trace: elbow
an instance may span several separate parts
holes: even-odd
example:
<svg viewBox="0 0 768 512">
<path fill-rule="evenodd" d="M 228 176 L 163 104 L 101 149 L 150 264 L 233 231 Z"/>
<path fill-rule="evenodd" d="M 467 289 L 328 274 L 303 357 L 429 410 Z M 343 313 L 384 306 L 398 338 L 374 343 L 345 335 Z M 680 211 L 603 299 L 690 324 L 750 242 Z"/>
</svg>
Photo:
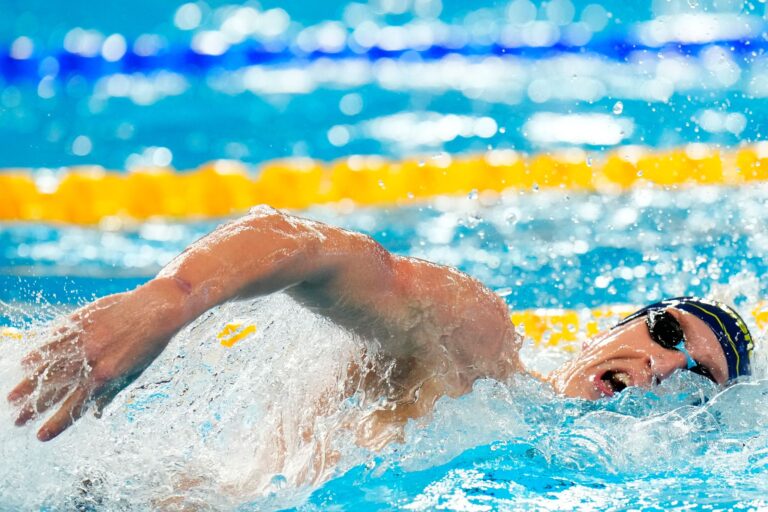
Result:
<svg viewBox="0 0 768 512">
<path fill-rule="evenodd" d="M 161 274 L 143 286 L 150 289 L 155 293 L 165 298 L 170 302 L 182 302 L 189 299 L 193 291 L 193 287 L 192 283 L 176 274 Z"/>
<path fill-rule="evenodd" d="M 137 289 L 147 305 L 151 304 L 153 310 L 161 312 L 171 325 L 181 325 L 189 320 L 188 310 L 192 300 L 192 284 L 177 276 L 158 276 Z"/>
</svg>

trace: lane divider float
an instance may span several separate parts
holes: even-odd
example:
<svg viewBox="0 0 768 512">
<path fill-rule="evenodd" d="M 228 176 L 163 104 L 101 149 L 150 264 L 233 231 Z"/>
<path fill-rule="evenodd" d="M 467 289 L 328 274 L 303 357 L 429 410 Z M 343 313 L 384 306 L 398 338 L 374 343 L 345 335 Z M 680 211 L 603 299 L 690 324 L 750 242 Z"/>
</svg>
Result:
<svg viewBox="0 0 768 512">
<path fill-rule="evenodd" d="M 622 33 L 616 29 L 604 34 L 593 33 L 582 24 L 573 24 L 574 29 L 543 23 L 552 31 L 559 33 L 558 37 L 521 38 L 522 27 L 513 27 L 489 41 L 487 33 L 477 38 L 466 26 L 454 25 L 431 30 L 423 25 L 391 26 L 376 29 L 381 35 L 393 30 L 399 34 L 397 38 L 375 41 L 359 41 L 351 29 L 342 34 L 343 42 L 331 45 L 311 44 L 298 33 L 260 41 L 255 39 L 232 44 L 225 41 L 233 35 L 221 31 L 204 33 L 186 43 L 166 44 L 160 35 L 146 35 L 132 42 L 121 34 L 89 34 L 81 45 L 77 43 L 77 32 L 72 31 L 72 44 L 61 47 L 37 47 L 33 37 L 21 36 L 5 47 L 0 46 L 0 74 L 7 82 L 36 81 L 45 78 L 53 78 L 65 82 L 74 76 L 92 80 L 119 73 L 127 74 L 169 71 L 187 76 L 196 76 L 213 71 L 236 70 L 252 66 L 277 66 L 331 60 L 354 59 L 375 62 L 385 59 L 402 59 L 432 61 L 458 56 L 477 58 L 514 56 L 533 59 L 587 53 L 618 61 L 625 61 L 633 54 L 641 55 L 645 53 L 688 56 L 697 56 L 713 47 L 725 48 L 730 53 L 751 60 L 768 49 L 768 44 L 762 36 L 767 26 L 759 17 L 743 17 L 739 22 L 724 18 L 720 23 L 736 23 L 738 33 L 709 33 L 704 41 L 699 33 L 688 41 L 670 34 L 655 42 L 654 37 L 640 39 L 634 34 L 641 25 L 636 25 Z M 681 22 L 710 24 L 718 22 L 716 17 L 681 18 Z M 217 42 L 213 45 L 199 44 L 212 34 Z M 656 27 L 663 32 L 669 20 Z"/>
<path fill-rule="evenodd" d="M 254 172 L 238 161 L 216 161 L 191 171 L 176 171 L 170 168 L 149 168 L 120 173 L 95 166 L 53 170 L 7 169 L 0 172 L 0 221 L 59 222 L 92 225 L 111 219 L 131 219 L 142 221 L 152 218 L 195 219 L 229 216 L 247 211 L 252 205 L 269 204 L 277 208 L 300 209 L 319 204 L 350 202 L 360 205 L 406 204 L 438 196 L 517 190 L 562 189 L 575 191 L 618 192 L 645 185 L 672 187 L 692 185 L 744 185 L 768 180 L 768 145 L 768 141 L 725 151 L 701 143 L 663 151 L 636 146 L 627 146 L 608 152 L 590 153 L 576 148 L 553 154 L 526 155 L 512 150 L 495 150 L 473 155 L 439 155 L 428 158 L 413 158 L 395 161 L 376 156 L 352 156 L 329 163 L 308 159 L 291 159 L 266 162 Z"/>
</svg>

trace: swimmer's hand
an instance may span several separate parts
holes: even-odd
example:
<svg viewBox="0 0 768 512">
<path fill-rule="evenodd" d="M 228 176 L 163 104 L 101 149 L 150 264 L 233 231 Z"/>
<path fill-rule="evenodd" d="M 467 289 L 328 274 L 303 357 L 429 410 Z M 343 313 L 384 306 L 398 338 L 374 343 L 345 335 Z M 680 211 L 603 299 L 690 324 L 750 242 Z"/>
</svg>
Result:
<svg viewBox="0 0 768 512">
<path fill-rule="evenodd" d="M 38 440 L 47 441 L 57 436 L 81 417 L 91 403 L 96 405 L 97 413 L 122 389 L 138 376 L 162 351 L 170 338 L 178 329 L 176 300 L 173 296 L 173 287 L 161 280 L 155 280 L 133 291 L 105 297 L 74 312 L 67 321 L 50 335 L 50 341 L 26 356 L 22 362 L 28 374 L 8 395 L 8 400 L 19 408 L 15 422 L 20 427 L 60 403 L 58 410 L 46 421 L 37 434 Z"/>
</svg>

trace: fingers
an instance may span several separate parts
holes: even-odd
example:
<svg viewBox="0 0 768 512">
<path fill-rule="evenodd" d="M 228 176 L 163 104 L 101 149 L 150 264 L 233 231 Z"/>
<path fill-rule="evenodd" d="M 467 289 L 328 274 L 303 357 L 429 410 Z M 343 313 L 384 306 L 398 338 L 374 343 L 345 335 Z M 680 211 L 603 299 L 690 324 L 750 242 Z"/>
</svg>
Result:
<svg viewBox="0 0 768 512">
<path fill-rule="evenodd" d="M 7 396 L 7 400 L 13 404 L 17 405 L 33 392 L 37 386 L 37 376 L 24 378 Z"/>
<path fill-rule="evenodd" d="M 37 434 L 37 438 L 43 442 L 51 440 L 57 436 L 81 417 L 87 405 L 87 401 L 90 395 L 89 389 L 84 386 L 79 386 L 70 394 L 59 409 L 40 429 Z"/>
<path fill-rule="evenodd" d="M 63 399 L 74 386 L 81 382 L 85 371 L 84 361 L 60 359 L 50 361 L 45 361 L 40 365 L 29 375 L 20 382 L 8 395 L 8 400 L 13 404 L 20 407 L 15 420 L 16 426 L 22 426 Z"/>
<path fill-rule="evenodd" d="M 79 355 L 81 348 L 77 343 L 77 339 L 68 331 L 65 333 L 57 333 L 59 338 L 31 352 L 22 359 L 22 365 L 29 374 L 7 395 L 7 400 L 15 405 L 19 405 L 26 399 L 32 395 L 38 387 L 45 388 L 72 377 L 72 369 L 76 370 L 78 365 L 72 365 L 71 363 L 82 359 Z"/>
<path fill-rule="evenodd" d="M 19 412 L 15 421 L 16 426 L 22 426 L 34 418 L 43 413 L 60 401 L 66 396 L 72 387 L 72 384 L 50 387 L 42 391 L 38 397 L 33 397 L 25 403 Z"/>
<path fill-rule="evenodd" d="M 24 400 L 28 398 L 35 390 L 40 382 L 40 378 L 48 368 L 48 364 L 44 363 L 39 366 L 19 383 L 7 396 L 8 401 L 15 405 L 19 405 Z"/>
</svg>

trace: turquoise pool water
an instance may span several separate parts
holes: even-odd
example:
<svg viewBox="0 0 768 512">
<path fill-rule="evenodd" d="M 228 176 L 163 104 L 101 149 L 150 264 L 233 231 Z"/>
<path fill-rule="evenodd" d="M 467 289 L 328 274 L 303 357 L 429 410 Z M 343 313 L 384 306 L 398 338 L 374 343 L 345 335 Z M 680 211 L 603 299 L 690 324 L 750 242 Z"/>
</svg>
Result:
<svg viewBox="0 0 768 512">
<path fill-rule="evenodd" d="M 522 376 L 509 383 L 482 381 L 467 397 L 440 400 L 433 416 L 407 426 L 406 441 L 374 454 L 358 448 L 337 425 L 350 414 L 364 414 L 367 406 L 349 398 L 330 413 L 312 414 L 313 397 L 334 387 L 339 362 L 353 356 L 357 341 L 280 296 L 221 306 L 181 332 L 157 362 L 113 404 L 101 421 L 89 418 L 48 446 L 34 441 L 31 431 L 0 426 L 7 463 L 0 472 L 2 503 L 8 506 L 59 509 L 87 504 L 98 510 L 142 509 L 170 496 L 219 509 L 382 510 L 514 510 L 524 507 L 548 510 L 579 508 L 663 510 L 680 507 L 750 510 L 765 507 L 768 442 L 764 350 L 758 349 L 757 376 L 721 392 L 689 375 L 677 375 L 653 391 L 631 390 L 614 399 L 593 403 L 561 399 L 536 381 Z M 458 198 L 413 208 L 357 210 L 349 214 L 317 207 L 306 215 L 370 233 L 392 250 L 457 266 L 483 279 L 515 308 L 640 303 L 682 293 L 712 294 L 737 302 L 747 312 L 765 295 L 765 234 L 756 228 L 765 222 L 766 187 L 750 189 L 640 190 L 616 197 L 562 193 L 514 194 L 487 205 L 474 198 Z M 135 286 L 213 224 L 155 223 L 113 232 L 70 227 L 4 226 L 2 235 L 6 249 L 2 312 L 7 324 L 33 327 L 94 296 Z M 309 425 L 319 433 L 310 446 L 332 446 L 342 454 L 339 464 L 298 476 L 312 459 L 296 444 L 286 466 L 270 467 L 275 429 L 297 429 Z M 258 326 L 258 335 L 225 350 L 215 336 L 232 319 L 246 319 Z M 4 342 L 0 375 L 5 383 L 19 377 L 15 362 L 27 343 Z M 568 355 L 526 346 L 523 357 L 532 367 L 546 370 Z M 179 480 L 190 475 L 197 483 L 189 490 Z M 753 218 L 755 224 L 731 220 Z"/>
<path fill-rule="evenodd" d="M 545 152 L 575 146 L 597 151 L 628 143 L 662 148 L 698 142 L 727 147 L 761 140 L 768 79 L 759 40 L 766 4 L 738 2 L 638 2 L 601 10 L 590 2 L 508 3 L 382 0 L 368 3 L 334 2 L 300 5 L 265 2 L 239 5 L 271 20 L 255 37 L 283 27 L 273 38 L 333 40 L 339 19 L 350 34 L 365 20 L 383 28 L 419 23 L 438 33 L 443 25 L 463 30 L 478 41 L 499 36 L 505 27 L 531 27 L 532 17 L 563 34 L 581 22 L 594 32 L 584 51 L 547 50 L 533 55 L 490 56 L 482 45 L 444 59 L 301 59 L 263 66 L 154 68 L 138 73 L 67 73 L 60 51 L 68 45 L 86 54 L 94 40 L 102 52 L 110 35 L 122 34 L 127 46 L 160 42 L 170 48 L 188 48 L 202 32 L 221 30 L 236 10 L 222 2 L 175 4 L 138 1 L 125 13 L 110 5 L 0 2 L 11 15 L 0 19 L 0 47 L 41 67 L 13 75 L 7 60 L 0 63 L 0 167 L 31 166 L 41 183 L 55 182 L 59 166 L 95 163 L 120 170 L 147 164 L 171 164 L 182 170 L 216 158 L 235 158 L 254 165 L 271 158 L 303 154 L 328 160 L 359 152 L 393 157 L 504 148 Z M 467 397 L 440 400 L 433 416 L 407 426 L 405 441 L 375 454 L 359 448 L 340 426 L 377 407 L 356 395 L 319 414 L 316 400 L 332 395 L 341 362 L 355 357 L 356 340 L 282 296 L 222 305 L 182 331 L 152 368 L 115 401 L 100 421 L 89 417 L 50 445 L 37 444 L 31 432 L 0 421 L 0 510 L 141 510 L 203 505 L 222 510 L 488 510 L 763 509 L 768 507 L 768 391 L 764 348 L 758 347 L 756 376 L 721 392 L 689 375 L 677 375 L 653 391 L 629 390 L 615 399 L 589 403 L 559 398 L 543 385 L 522 376 L 509 383 L 481 381 Z M 511 192 L 494 199 L 473 195 L 400 208 L 341 210 L 317 207 L 300 214 L 371 234 L 390 250 L 458 267 L 482 280 L 515 308 L 552 307 L 581 308 L 612 304 L 638 304 L 685 293 L 717 295 L 748 312 L 767 295 L 768 187 L 757 185 L 748 188 L 638 189 L 612 196 L 537 190 Z M 133 226 L 96 228 L 8 223 L 0 225 L 0 325 L 33 329 L 23 342 L 2 341 L 0 381 L 8 385 L 20 377 L 15 362 L 30 345 L 42 342 L 41 327 L 85 301 L 142 284 L 176 254 L 221 221 L 171 222 L 159 220 Z M 618 52 L 611 41 L 637 42 L 645 22 L 686 19 L 689 34 L 705 24 L 714 41 L 672 42 L 661 51 Z M 258 335 L 226 350 L 215 336 L 232 318 L 255 322 Z M 544 371 L 569 355 L 525 346 L 525 361 Z M 306 426 L 316 432 L 310 443 L 291 442 L 280 463 L 275 463 L 275 431 L 294 442 Z M 337 451 L 339 463 L 316 466 L 316 450 Z M 11 417 L 4 402 L 0 416 Z"/>
</svg>

